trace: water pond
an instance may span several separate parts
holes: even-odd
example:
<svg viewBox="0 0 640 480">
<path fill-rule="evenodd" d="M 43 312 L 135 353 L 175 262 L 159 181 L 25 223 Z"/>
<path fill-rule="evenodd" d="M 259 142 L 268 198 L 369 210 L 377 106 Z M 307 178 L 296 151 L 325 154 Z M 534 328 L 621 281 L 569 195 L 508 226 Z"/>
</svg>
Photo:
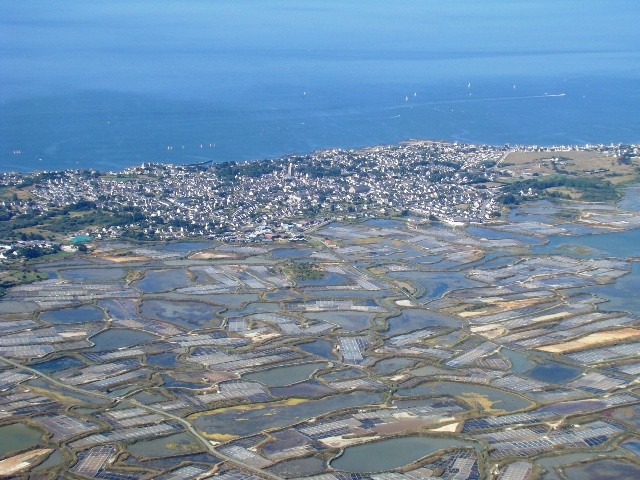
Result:
<svg viewBox="0 0 640 480">
<path fill-rule="evenodd" d="M 465 447 L 480 448 L 475 442 L 458 440 L 450 438 L 419 436 L 396 438 L 347 447 L 341 456 L 331 461 L 330 465 L 335 469 L 355 473 L 382 472 L 398 468 L 409 464 L 419 459 L 438 451 L 453 447 Z"/>
<path fill-rule="evenodd" d="M 261 313 L 272 313 L 280 311 L 280 306 L 276 303 L 270 303 L 256 302 L 248 305 L 243 308 L 237 309 L 232 309 L 225 311 L 222 315 L 229 318 L 234 317 L 243 317 L 243 316 Z"/>
<path fill-rule="evenodd" d="M 376 373 L 382 375 L 386 375 L 411 366 L 414 366 L 417 362 L 415 359 L 398 357 L 399 358 L 394 358 L 384 359 L 378 362 L 373 366 L 372 370 Z"/>
<path fill-rule="evenodd" d="M 89 350 L 96 351 L 110 350 L 138 345 L 155 339 L 156 337 L 148 333 L 135 330 L 125 329 L 107 329 L 95 335 L 89 339 L 95 345 Z"/>
<path fill-rule="evenodd" d="M 623 199 L 619 202 L 618 206 L 622 209 L 636 212 L 640 211 L 640 185 L 635 184 L 629 187 L 625 190 Z"/>
<path fill-rule="evenodd" d="M 435 396 L 448 395 L 460 398 L 478 407 L 483 410 L 501 410 L 509 412 L 519 410 L 530 406 L 531 402 L 519 396 L 494 388 L 488 386 L 465 383 L 445 382 L 434 382 L 424 383 L 412 388 L 398 390 L 396 395 L 403 396 L 413 396 L 422 395 Z"/>
<path fill-rule="evenodd" d="M 135 384 L 134 385 L 130 385 L 126 386 L 113 390 L 108 391 L 107 394 L 110 397 L 114 399 L 127 396 L 128 394 L 137 390 L 138 390 L 139 386 Z"/>
<path fill-rule="evenodd" d="M 640 429 L 640 405 L 631 405 L 619 407 L 610 412 L 610 416 L 615 419 L 621 420 L 630 424 L 637 429 Z"/>
<path fill-rule="evenodd" d="M 273 386 L 273 387 L 289 385 L 307 380 L 316 370 L 325 368 L 328 364 L 326 363 L 308 363 L 303 364 L 279 367 L 257 372 L 246 374 L 242 377 L 245 380 L 258 382 L 268 386 Z"/>
<path fill-rule="evenodd" d="M 444 258 L 442 255 L 434 254 L 430 254 L 416 247 L 413 247 L 409 245 L 403 245 L 403 250 L 392 253 L 385 254 L 382 258 L 387 262 L 397 262 L 409 265 L 414 265 L 418 264 L 424 268 L 427 268 L 435 264 L 439 267 Z"/>
<path fill-rule="evenodd" d="M 317 312 L 304 314 L 310 319 L 319 320 L 339 326 L 346 331 L 355 332 L 369 328 L 370 322 L 374 317 L 376 315 L 353 311 L 338 311 L 334 312 Z"/>
<path fill-rule="evenodd" d="M 598 306 L 599 309 L 610 311 L 625 311 L 635 314 L 640 314 L 640 296 L 637 294 L 640 283 L 640 262 L 633 262 L 630 273 L 620 278 L 614 283 L 585 289 L 584 291 L 601 297 L 607 301 Z M 640 250 L 639 248 L 636 255 L 640 255 Z"/>
<path fill-rule="evenodd" d="M 298 347 L 305 352 L 325 358 L 330 359 L 335 359 L 337 358 L 333 351 L 334 346 L 330 341 L 322 339 L 318 339 L 314 341 L 309 343 L 298 344 Z"/>
<path fill-rule="evenodd" d="M 639 256 L 638 246 L 640 243 L 640 228 L 626 231 L 576 236 L 570 237 L 559 235 L 551 236 L 547 245 L 532 248 L 532 252 L 536 254 L 547 254 L 568 253 L 574 256 L 587 258 L 598 257 L 615 257 L 622 258 Z"/>
<path fill-rule="evenodd" d="M 208 301 L 222 305 L 228 306 L 233 308 L 238 307 L 251 302 L 256 302 L 260 299 L 260 295 L 251 293 L 247 293 L 243 294 L 216 294 L 208 295 L 204 298 Z"/>
<path fill-rule="evenodd" d="M 459 343 L 464 337 L 464 332 L 460 329 L 458 329 L 444 335 L 439 335 L 436 342 L 439 347 L 451 348 L 455 344 Z"/>
<path fill-rule="evenodd" d="M 581 368 L 574 367 L 550 360 L 539 361 L 533 362 L 520 352 L 505 348 L 501 348 L 500 353 L 505 356 L 511 361 L 512 365 L 511 371 L 537 380 L 554 384 L 563 383 L 579 376 L 582 372 Z"/>
<path fill-rule="evenodd" d="M 361 377 L 365 376 L 365 371 L 353 368 L 348 369 L 336 371 L 326 374 L 321 377 L 324 381 L 330 382 L 348 379 Z"/>
<path fill-rule="evenodd" d="M 60 450 L 54 450 L 49 456 L 46 460 L 33 469 L 34 471 L 38 472 L 46 470 L 54 467 L 58 465 L 62 462 L 64 458 Z"/>
<path fill-rule="evenodd" d="M 533 379 L 554 384 L 560 384 L 578 377 L 582 372 L 581 368 L 569 366 L 561 363 L 548 360 L 543 363 L 538 364 L 532 369 L 526 372 L 525 375 Z"/>
<path fill-rule="evenodd" d="M 271 387 L 269 390 L 271 394 L 274 398 L 309 398 L 324 397 L 335 393 L 336 391 L 315 380 L 311 380 L 292 385 L 279 387 Z"/>
<path fill-rule="evenodd" d="M 519 241 L 526 245 L 538 245 L 543 243 L 543 240 L 535 237 L 496 230 L 484 227 L 477 227 L 474 226 L 465 228 L 466 232 L 478 238 L 485 238 L 491 240 L 504 240 L 511 239 Z"/>
<path fill-rule="evenodd" d="M 562 480 L 555 473 L 554 468 L 557 467 L 582 461 L 592 458 L 595 455 L 592 453 L 574 453 L 572 454 L 568 454 L 550 457 L 545 457 L 540 459 L 535 462 L 546 470 L 546 472 L 541 479 L 545 480 Z"/>
<path fill-rule="evenodd" d="M 40 314 L 40 320 L 54 324 L 59 324 L 80 323 L 102 321 L 104 320 L 103 312 L 98 308 L 93 306 L 85 305 L 84 306 L 46 311 Z"/>
<path fill-rule="evenodd" d="M 324 289 L 322 290 L 309 290 L 305 291 L 305 296 L 314 299 L 324 299 L 333 300 L 341 298 L 363 298 L 367 299 L 380 298 L 390 296 L 396 292 L 389 290 L 330 290 Z"/>
<path fill-rule="evenodd" d="M 31 365 L 31 367 L 41 372 L 45 373 L 58 371 L 73 367 L 77 367 L 83 365 L 81 361 L 73 357 L 68 357 L 66 356 L 38 363 Z"/>
<path fill-rule="evenodd" d="M 387 320 L 389 327 L 385 336 L 393 336 L 429 327 L 439 327 L 456 328 L 461 326 L 462 322 L 454 317 L 441 314 L 431 310 L 425 309 L 404 309 L 400 315 Z"/>
<path fill-rule="evenodd" d="M 157 270 L 147 271 L 144 277 L 131 285 L 145 293 L 166 292 L 177 288 L 189 286 L 192 284 L 190 279 L 185 269 L 172 269 L 168 270 Z"/>
<path fill-rule="evenodd" d="M 264 405 L 256 404 L 249 406 L 250 410 L 231 408 L 221 413 L 204 415 L 200 416 L 193 420 L 194 426 L 206 432 L 212 432 L 245 436 L 252 435 L 270 428 L 281 427 L 297 421 L 345 408 L 376 404 L 380 404 L 381 400 L 380 395 L 366 392 L 353 392 L 355 393 L 340 394 L 315 400 L 307 400 L 300 403 L 296 402 L 283 402 L 276 405 Z"/>
<path fill-rule="evenodd" d="M 640 457 L 640 440 L 637 438 L 633 438 L 631 439 L 626 441 L 620 445 L 620 446 L 634 454 L 636 457 Z"/>
<path fill-rule="evenodd" d="M 60 275 L 68 280 L 80 282 L 112 282 L 123 279 L 125 275 L 124 269 L 120 268 L 93 268 L 91 269 L 75 269 L 61 270 Z"/>
<path fill-rule="evenodd" d="M 640 476 L 640 467 L 631 463 L 610 459 L 605 460 L 600 460 L 592 463 L 582 464 L 570 467 L 564 468 L 564 474 L 568 480 L 598 480 L 606 478 L 620 480 L 637 480 Z"/>
<path fill-rule="evenodd" d="M 38 307 L 36 303 L 28 301 L 21 301 L 5 300 L 0 303 L 0 314 L 13 314 L 30 313 L 36 311 Z"/>
<path fill-rule="evenodd" d="M 422 302 L 427 302 L 432 301 L 441 297 L 446 293 L 451 290 L 470 288 L 484 285 L 479 282 L 466 278 L 464 272 L 430 272 L 408 271 L 406 272 L 392 272 L 388 274 L 389 277 L 398 279 L 408 281 L 417 286 L 422 291 L 418 299 Z M 439 264 L 438 267 L 446 268 L 443 264 Z"/>
<path fill-rule="evenodd" d="M 279 301 L 284 300 L 301 300 L 305 297 L 303 295 L 297 292 L 290 289 L 280 289 L 270 292 L 266 292 L 265 297 L 269 300 Z"/>
<path fill-rule="evenodd" d="M 554 224 L 556 220 L 551 215 L 557 213 L 558 209 L 549 203 L 546 208 L 542 206 L 524 207 L 518 207 L 513 209 L 507 216 L 507 220 L 510 222 L 537 222 Z"/>
<path fill-rule="evenodd" d="M 145 300 L 142 304 L 141 311 L 142 315 L 148 318 L 153 318 L 162 320 L 183 326 L 187 328 L 200 328 L 209 322 L 213 320 L 215 316 L 223 310 L 223 307 L 213 306 L 205 303 L 188 301 Z M 221 322 L 217 320 L 213 322 L 217 327 Z"/>
<path fill-rule="evenodd" d="M 526 357 L 526 356 L 519 352 L 505 348 L 500 349 L 500 353 L 509 359 L 512 364 L 511 372 L 516 373 L 523 373 L 528 371 L 536 367 L 536 363 L 533 362 Z"/>
<path fill-rule="evenodd" d="M 137 466 L 143 465 L 141 466 L 158 470 L 167 470 L 175 468 L 176 465 L 183 463 L 187 464 L 194 463 L 213 465 L 221 462 L 221 459 L 214 456 L 208 453 L 198 453 L 182 455 L 177 455 L 174 453 L 175 456 L 155 458 L 142 461 L 137 460 L 132 456 L 127 459 L 125 463 L 131 463 Z M 177 477 L 181 479 L 185 477 Z"/>
<path fill-rule="evenodd" d="M 429 365 L 424 366 L 408 371 L 413 376 L 426 376 L 424 377 L 439 375 L 451 375 L 455 371 L 441 368 Z"/>
<path fill-rule="evenodd" d="M 103 309 L 107 311 L 107 316 L 112 319 L 129 319 L 137 317 L 136 308 L 136 303 L 132 300 L 121 300 L 111 299 L 109 300 L 100 300 L 96 303 Z"/>
<path fill-rule="evenodd" d="M 316 457 L 309 457 L 284 461 L 266 469 L 267 471 L 285 478 L 292 478 L 303 477 L 323 473 L 325 469 L 325 461 Z"/>
<path fill-rule="evenodd" d="M 146 358 L 147 363 L 151 365 L 164 366 L 172 367 L 176 365 L 177 361 L 177 354 L 169 352 L 164 353 L 152 354 L 147 355 Z"/>
<path fill-rule="evenodd" d="M 488 254 L 484 259 L 479 262 L 484 270 L 496 269 L 516 264 L 521 258 L 507 255 L 498 255 Z"/>
<path fill-rule="evenodd" d="M 32 446 L 37 445 L 41 442 L 42 436 L 42 432 L 36 429 L 21 423 L 16 423 L 0 427 L 0 438 L 2 438 L 2 442 L 0 442 L 0 456 L 3 456 L 9 453 L 25 449 Z"/>
<path fill-rule="evenodd" d="M 147 392 L 146 391 L 139 392 L 132 397 L 137 401 L 144 404 L 148 404 L 160 402 L 167 399 L 164 396 Z"/>
<path fill-rule="evenodd" d="M 203 446 L 190 435 L 186 433 L 179 433 L 170 436 L 135 442 L 134 444 L 128 446 L 127 450 L 136 455 L 149 458 L 169 456 L 173 456 L 179 454 L 199 452 L 203 450 Z"/>
<path fill-rule="evenodd" d="M 591 227 L 583 225 L 570 223 L 566 224 L 558 224 L 557 226 L 564 229 L 567 233 L 569 235 L 575 236 L 594 235 L 605 233 L 608 233 L 609 231 L 605 229 L 600 229 L 596 227 Z"/>
</svg>

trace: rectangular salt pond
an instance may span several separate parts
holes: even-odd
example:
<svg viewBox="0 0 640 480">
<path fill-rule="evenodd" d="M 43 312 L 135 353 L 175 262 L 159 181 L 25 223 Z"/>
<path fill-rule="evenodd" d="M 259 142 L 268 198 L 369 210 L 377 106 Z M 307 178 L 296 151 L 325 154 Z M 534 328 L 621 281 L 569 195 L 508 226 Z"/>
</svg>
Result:
<svg viewBox="0 0 640 480">
<path fill-rule="evenodd" d="M 326 363 L 308 363 L 274 368 L 253 373 L 246 374 L 241 377 L 245 380 L 258 382 L 268 386 L 283 386 L 298 383 L 307 380 L 316 370 L 325 368 L 328 364 Z"/>
<path fill-rule="evenodd" d="M 331 467 L 337 470 L 355 473 L 363 473 L 382 472 L 402 467 L 438 451 L 454 447 L 467 448 L 481 448 L 476 442 L 460 440 L 450 438 L 419 436 L 408 436 L 410 437 L 395 438 L 358 445 L 346 448 L 342 455 L 330 462 Z"/>
<path fill-rule="evenodd" d="M 232 407 L 222 412 L 202 415 L 194 419 L 192 423 L 197 428 L 207 433 L 216 433 L 238 435 L 251 435 L 272 428 L 285 426 L 295 422 L 342 409 L 370 405 L 378 405 L 381 401 L 381 395 L 372 393 L 354 392 L 356 393 L 340 394 L 315 400 L 309 400 L 298 403 L 273 405 L 267 404 L 254 404 L 245 409 Z"/>
<path fill-rule="evenodd" d="M 399 389 L 396 393 L 400 397 L 409 396 L 418 396 L 422 395 L 431 396 L 435 396 L 448 395 L 461 398 L 472 403 L 476 403 L 476 399 L 480 400 L 485 396 L 491 403 L 491 408 L 496 410 L 515 411 L 523 409 L 531 405 L 531 402 L 519 396 L 494 388 L 481 385 L 466 383 L 460 383 L 444 381 L 440 382 L 424 383 L 412 388 L 404 389 Z"/>
<path fill-rule="evenodd" d="M 0 427 L 0 437 L 2 440 L 0 443 L 0 456 L 3 456 L 9 453 L 21 450 L 40 444 L 42 439 L 42 432 L 32 427 L 20 423 L 16 423 Z"/>
</svg>

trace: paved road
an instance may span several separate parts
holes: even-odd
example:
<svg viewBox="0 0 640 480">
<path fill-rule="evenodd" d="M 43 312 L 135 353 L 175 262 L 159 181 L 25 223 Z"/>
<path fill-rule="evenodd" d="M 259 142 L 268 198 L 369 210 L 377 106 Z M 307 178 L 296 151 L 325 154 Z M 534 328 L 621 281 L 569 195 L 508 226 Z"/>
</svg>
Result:
<svg viewBox="0 0 640 480">
<path fill-rule="evenodd" d="M 0 360 L 10 365 L 33 374 L 55 385 L 70 391 L 107 400 L 114 403 L 115 399 L 105 394 L 84 389 L 74 386 L 66 384 L 52 377 L 27 366 L 25 366 L 13 360 L 4 357 L 0 357 Z"/>
<path fill-rule="evenodd" d="M 220 452 L 186 420 L 182 418 L 162 410 L 141 403 L 133 399 L 123 398 L 121 401 L 161 415 L 166 418 L 176 421 L 183 425 L 189 433 L 193 436 L 213 454 L 229 464 L 241 469 L 271 480 L 283 480 L 283 478 L 271 473 L 241 462 Z M 7 358 L 0 356 L 0 361 L 13 366 L 24 371 L 31 373 L 48 382 L 64 389 L 84 395 L 92 396 L 113 402 L 117 400 L 105 394 L 88 390 L 74 386 L 68 385 L 46 374 Z"/>
</svg>

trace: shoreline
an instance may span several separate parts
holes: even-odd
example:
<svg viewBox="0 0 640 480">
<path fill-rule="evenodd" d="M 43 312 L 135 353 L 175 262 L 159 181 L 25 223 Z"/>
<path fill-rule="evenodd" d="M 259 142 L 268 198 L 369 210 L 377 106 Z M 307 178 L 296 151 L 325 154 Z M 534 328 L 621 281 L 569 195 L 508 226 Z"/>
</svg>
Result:
<svg viewBox="0 0 640 480">
<path fill-rule="evenodd" d="M 26 176 L 44 173 L 55 173 L 69 171 L 95 171 L 102 174 L 113 173 L 121 173 L 131 169 L 148 165 L 183 168 L 207 166 L 213 167 L 226 164 L 244 165 L 261 162 L 274 162 L 332 152 L 347 152 L 360 153 L 382 148 L 390 148 L 409 145 L 474 146 L 505 150 L 505 158 L 509 152 L 577 152 L 584 151 L 588 152 L 599 149 L 626 146 L 640 150 L 640 140 L 636 142 L 597 143 L 569 144 L 550 144 L 520 143 L 514 144 L 506 143 L 501 145 L 488 142 L 419 138 L 410 138 L 393 142 L 384 142 L 352 146 L 337 146 L 320 148 L 303 152 L 295 151 L 273 156 L 255 156 L 260 158 L 255 158 L 235 160 L 225 160 L 207 159 L 203 156 L 201 161 L 186 162 L 144 161 L 140 163 L 133 163 L 113 169 L 105 169 L 89 166 L 79 166 L 75 168 L 51 169 L 16 170 L 4 169 L 0 163 L 0 176 L 13 175 L 21 175 Z"/>
</svg>

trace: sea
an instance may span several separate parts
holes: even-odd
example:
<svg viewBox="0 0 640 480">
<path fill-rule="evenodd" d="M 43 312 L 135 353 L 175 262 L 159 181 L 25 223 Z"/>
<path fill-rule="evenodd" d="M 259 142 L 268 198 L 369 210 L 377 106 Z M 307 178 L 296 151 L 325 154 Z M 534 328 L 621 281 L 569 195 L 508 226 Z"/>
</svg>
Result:
<svg viewBox="0 0 640 480">
<path fill-rule="evenodd" d="M 414 139 L 427 139 L 500 145 L 535 144 L 640 143 L 640 3 L 636 0 L 395 0 L 315 0 L 138 0 L 0 0 L 0 171 L 56 170 L 74 168 L 118 170 L 145 162 L 187 163 L 256 160 L 331 148 L 355 148 Z"/>
</svg>

